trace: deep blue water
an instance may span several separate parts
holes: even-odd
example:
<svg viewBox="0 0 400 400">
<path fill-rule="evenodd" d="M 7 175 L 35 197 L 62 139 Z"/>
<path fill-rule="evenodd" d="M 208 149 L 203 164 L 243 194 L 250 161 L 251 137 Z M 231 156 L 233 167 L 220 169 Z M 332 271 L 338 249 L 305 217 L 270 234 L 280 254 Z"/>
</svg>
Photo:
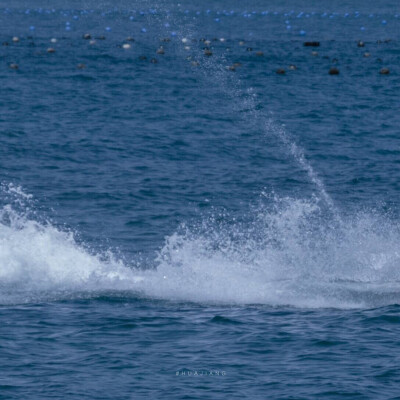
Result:
<svg viewBox="0 0 400 400">
<path fill-rule="evenodd" d="M 134 399 L 141 398 L 193 399 L 247 398 L 252 399 L 381 399 L 398 398 L 400 350 L 400 231 L 399 178 L 400 10 L 396 2 L 318 2 L 278 1 L 267 5 L 260 1 L 211 3 L 130 1 L 98 2 L 18 0 L 0 6 L 0 398 Z M 319 41 L 319 47 L 304 46 L 306 42 Z M 333 67 L 339 75 L 328 74 Z"/>
</svg>

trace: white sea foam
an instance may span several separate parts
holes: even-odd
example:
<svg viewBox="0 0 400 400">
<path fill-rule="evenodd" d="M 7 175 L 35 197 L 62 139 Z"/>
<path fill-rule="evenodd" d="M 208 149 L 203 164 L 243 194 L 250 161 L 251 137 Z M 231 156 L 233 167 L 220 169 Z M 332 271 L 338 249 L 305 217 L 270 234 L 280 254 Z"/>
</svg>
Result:
<svg viewBox="0 0 400 400">
<path fill-rule="evenodd" d="M 9 204 L 0 209 L 0 303 L 23 302 L 42 297 L 51 297 L 55 292 L 70 294 L 76 292 L 90 292 L 102 290 L 116 290 L 131 289 L 133 284 L 139 279 L 131 269 L 127 268 L 110 254 L 93 254 L 86 248 L 76 242 L 73 233 L 60 230 L 49 223 L 40 223 L 27 217 L 22 211 L 18 212 Z M 19 199 L 28 199 L 27 195 L 19 193 L 21 189 L 16 191 L 11 187 L 7 194 L 17 194 Z M 21 204 L 15 204 L 20 208 Z"/>
<path fill-rule="evenodd" d="M 63 231 L 48 223 L 39 223 L 16 211 L 9 203 L 0 210 L 0 304 L 71 297 L 99 295 L 107 290 L 152 298 L 207 303 L 285 305 L 300 307 L 332 307 L 341 308 L 381 306 L 400 302 L 400 229 L 398 224 L 374 213 L 361 213 L 339 221 L 330 219 L 321 212 L 318 200 L 275 199 L 271 205 L 251 212 L 252 220 L 240 223 L 228 218 L 222 223 L 215 218 L 206 218 L 200 226 L 183 227 L 168 238 L 157 256 L 157 268 L 148 270 L 132 268 L 115 259 L 111 254 L 94 254 L 76 241 L 72 233 Z"/>
<path fill-rule="evenodd" d="M 276 305 L 291 305 L 299 307 L 367 307 L 400 302 L 400 251 L 399 247 L 400 231 L 398 226 L 367 214 L 360 214 L 338 224 L 337 220 L 325 220 L 317 204 L 313 202 L 289 199 L 283 199 L 274 210 L 260 210 L 255 220 L 247 227 L 239 224 L 219 229 L 209 226 L 200 233 L 188 232 L 171 236 L 160 253 L 158 271 L 143 282 L 147 293 L 159 297 L 198 301 L 211 301 L 226 303 L 254 303 Z"/>
</svg>

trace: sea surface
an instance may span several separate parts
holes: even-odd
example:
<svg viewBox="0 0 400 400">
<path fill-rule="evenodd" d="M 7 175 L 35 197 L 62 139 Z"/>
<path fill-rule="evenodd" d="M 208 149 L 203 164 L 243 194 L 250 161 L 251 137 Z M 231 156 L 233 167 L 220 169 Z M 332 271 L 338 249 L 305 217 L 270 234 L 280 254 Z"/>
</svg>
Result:
<svg viewBox="0 0 400 400">
<path fill-rule="evenodd" d="M 0 399 L 399 399 L 400 393 L 400 9 L 397 1 L 180 1 L 4 1 L 0 2 Z"/>
</svg>

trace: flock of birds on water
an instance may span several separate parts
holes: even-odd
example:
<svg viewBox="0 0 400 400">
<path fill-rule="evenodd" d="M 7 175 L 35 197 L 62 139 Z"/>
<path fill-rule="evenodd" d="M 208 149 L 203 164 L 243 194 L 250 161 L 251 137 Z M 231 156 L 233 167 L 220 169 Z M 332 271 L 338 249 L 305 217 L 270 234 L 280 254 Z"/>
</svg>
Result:
<svg viewBox="0 0 400 400">
<path fill-rule="evenodd" d="M 183 38 L 181 41 L 184 46 L 184 49 L 189 51 L 191 49 L 190 42 L 199 42 L 203 44 L 202 52 L 205 57 L 213 57 L 213 42 L 219 42 L 224 43 L 228 40 L 224 38 L 205 39 L 205 38 L 199 40 Z M 89 33 L 82 34 L 82 39 L 88 41 L 90 46 L 95 46 L 98 41 L 107 40 L 104 35 L 94 37 Z M 251 47 L 248 47 L 248 43 L 243 40 L 239 40 L 238 45 L 245 48 L 247 52 L 252 53 L 257 57 L 264 57 L 265 53 L 259 50 L 255 50 Z M 311 56 L 317 56 L 320 54 L 315 49 L 321 46 L 319 41 L 307 41 L 302 44 L 305 47 L 315 48 L 311 51 Z M 165 44 L 172 40 L 169 38 L 160 39 L 161 43 L 154 53 L 158 56 L 162 56 L 166 53 Z M 135 41 L 134 37 L 127 37 L 123 43 L 116 46 L 127 51 L 132 48 Z M 2 46 L 6 47 L 16 45 L 25 39 L 15 36 L 11 40 L 2 42 Z M 146 55 L 139 55 L 139 60 L 145 61 L 149 59 L 150 63 L 157 64 L 158 60 L 156 56 L 148 58 Z M 236 71 L 243 64 L 239 62 L 235 62 L 225 68 L 230 71 Z M 339 75 L 340 71 L 338 67 L 334 66 L 328 70 L 328 75 Z M 198 66 L 202 64 L 199 60 L 195 60 L 189 55 L 186 60 L 190 61 L 192 66 Z M 382 75 L 389 75 L 391 70 L 385 66 L 378 71 Z M 8 65 L 10 70 L 19 70 L 20 66 L 15 62 Z M 284 68 L 279 68 L 274 71 L 279 75 L 286 75 L 286 69 Z M 46 51 L 49 55 L 57 52 L 56 47 L 48 47 Z M 291 71 L 297 70 L 297 65 L 291 64 L 286 68 Z M 35 46 L 32 35 L 25 38 L 30 41 L 29 46 Z M 75 68 L 82 69 L 86 69 L 85 63 L 78 63 Z M 54 46 L 58 42 L 58 38 L 51 38 L 49 42 Z M 382 41 L 378 39 L 377 44 L 388 43 L 392 40 L 388 39 Z M 365 47 L 364 41 L 359 41 L 355 44 L 359 47 Z M 363 57 L 367 58 L 371 57 L 371 53 L 364 52 Z M 331 62 L 335 64 L 339 61 L 334 58 Z M 378 62 L 382 63 L 382 59 L 378 59 Z"/>
</svg>

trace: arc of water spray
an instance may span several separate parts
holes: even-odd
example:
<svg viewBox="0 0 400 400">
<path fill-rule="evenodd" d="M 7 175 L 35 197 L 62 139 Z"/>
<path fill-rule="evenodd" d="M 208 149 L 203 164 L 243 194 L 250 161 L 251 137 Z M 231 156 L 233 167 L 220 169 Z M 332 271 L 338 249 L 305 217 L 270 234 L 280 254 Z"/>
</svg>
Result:
<svg viewBox="0 0 400 400">
<path fill-rule="evenodd" d="M 331 197 L 327 192 L 323 182 L 307 159 L 303 149 L 298 146 L 294 138 L 281 126 L 270 118 L 261 113 L 257 109 L 257 105 L 255 99 L 255 95 L 251 89 L 245 90 L 243 84 L 239 78 L 232 78 L 232 74 L 228 74 L 227 69 L 227 61 L 225 55 L 221 55 L 218 61 L 209 57 L 205 59 L 200 49 L 197 49 L 196 59 L 200 62 L 201 70 L 206 79 L 213 77 L 213 83 L 218 82 L 219 87 L 224 88 L 224 93 L 237 102 L 240 98 L 242 102 L 241 106 L 245 105 L 247 113 L 253 117 L 248 119 L 252 124 L 256 123 L 259 126 L 263 126 L 266 135 L 272 135 L 278 139 L 284 146 L 286 150 L 301 168 L 306 172 L 308 177 L 317 189 L 320 195 L 321 200 L 323 200 L 338 221 L 339 220 L 338 213 L 334 203 Z M 175 36 L 179 39 L 178 43 L 181 44 L 183 39 L 189 37 L 193 37 L 193 31 L 190 30 L 187 23 L 174 23 L 172 15 L 165 5 L 158 5 L 157 8 L 159 12 L 158 17 L 160 23 L 160 14 L 164 14 L 166 20 L 179 27 Z M 183 49 L 178 48 L 178 51 Z"/>
<path fill-rule="evenodd" d="M 279 126 L 270 119 L 265 122 L 265 128 L 266 132 L 273 132 L 280 140 L 284 144 L 286 148 L 298 164 L 307 174 L 311 182 L 315 185 L 319 192 L 322 198 L 330 209 L 336 213 L 336 208 L 333 201 L 331 197 L 327 192 L 324 184 L 315 171 L 310 163 L 306 158 L 304 152 L 296 143 L 286 132 L 283 127 Z"/>
</svg>

